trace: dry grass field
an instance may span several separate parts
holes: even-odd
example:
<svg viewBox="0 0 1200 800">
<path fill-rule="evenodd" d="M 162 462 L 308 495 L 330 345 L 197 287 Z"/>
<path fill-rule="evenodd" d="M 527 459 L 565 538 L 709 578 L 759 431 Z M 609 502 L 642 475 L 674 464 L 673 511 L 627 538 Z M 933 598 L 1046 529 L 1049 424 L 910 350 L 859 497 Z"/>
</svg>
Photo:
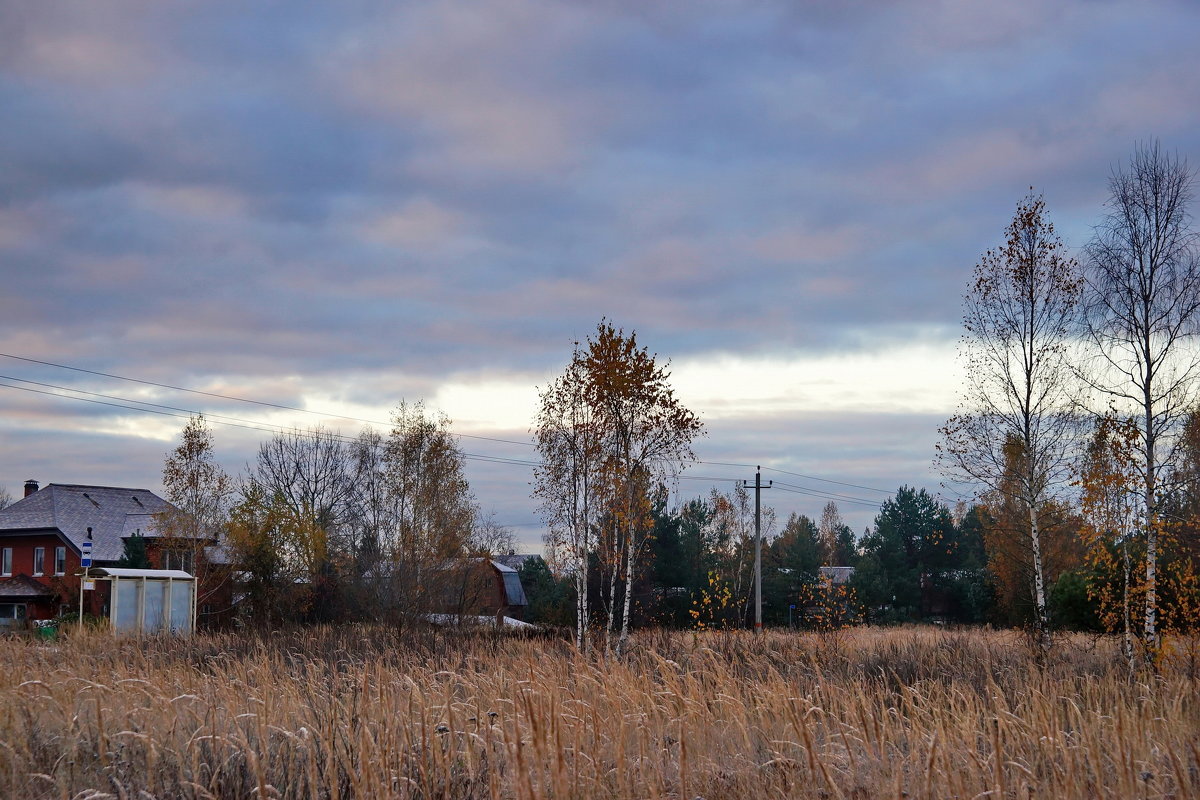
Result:
<svg viewBox="0 0 1200 800">
<path fill-rule="evenodd" d="M 379 798 L 406 797 L 552 798 L 1129 798 L 1200 797 L 1200 698 L 1197 687 L 1173 664 L 1151 679 L 1130 680 L 1110 642 L 1080 638 L 1063 641 L 1058 659 L 1039 671 L 1015 633 L 921 629 L 861 629 L 831 641 L 814 635 L 650 633 L 641 635 L 627 656 L 609 661 L 582 658 L 561 640 L 346 628 L 255 636 L 199 636 L 189 639 L 116 640 L 95 634 L 52 643 L 0 640 L 0 796 L 16 798 Z"/>
</svg>

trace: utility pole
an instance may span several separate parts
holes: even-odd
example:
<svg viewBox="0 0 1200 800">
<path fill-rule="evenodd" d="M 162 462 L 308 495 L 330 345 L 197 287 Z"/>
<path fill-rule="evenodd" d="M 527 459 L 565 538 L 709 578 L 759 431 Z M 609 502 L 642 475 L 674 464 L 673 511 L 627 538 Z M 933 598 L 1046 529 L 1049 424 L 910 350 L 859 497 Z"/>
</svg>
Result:
<svg viewBox="0 0 1200 800">
<path fill-rule="evenodd" d="M 770 488 L 774 481 L 768 481 L 764 487 L 761 480 L 761 466 L 758 465 L 754 484 L 755 494 L 755 633 L 762 634 L 762 599 L 761 590 L 762 582 L 761 559 L 761 490 Z M 749 489 L 749 481 L 742 481 L 742 486 Z"/>
</svg>

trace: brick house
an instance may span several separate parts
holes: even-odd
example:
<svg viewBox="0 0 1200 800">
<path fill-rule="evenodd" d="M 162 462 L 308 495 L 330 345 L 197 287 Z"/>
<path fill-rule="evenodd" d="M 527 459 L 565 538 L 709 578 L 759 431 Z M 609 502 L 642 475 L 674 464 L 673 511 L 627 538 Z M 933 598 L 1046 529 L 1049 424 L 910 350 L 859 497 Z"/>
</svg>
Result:
<svg viewBox="0 0 1200 800">
<path fill-rule="evenodd" d="M 200 613 L 201 624 L 216 622 L 230 605 L 229 570 L 222 552 L 214 543 L 195 543 L 160 537 L 154 515 L 177 510 L 165 500 L 146 489 L 60 484 L 50 484 L 40 490 L 37 481 L 26 481 L 24 498 L 0 510 L 0 626 L 20 625 L 27 621 L 50 619 L 79 609 L 81 558 L 84 541 L 92 541 L 93 567 L 115 567 L 123 556 L 125 541 L 135 535 L 143 536 L 151 568 L 184 570 L 201 578 L 199 593 L 205 606 Z M 101 580 L 84 597 L 84 612 L 95 616 L 108 616 L 110 610 L 109 583 Z M 197 552 L 204 564 L 196 564 Z"/>
</svg>

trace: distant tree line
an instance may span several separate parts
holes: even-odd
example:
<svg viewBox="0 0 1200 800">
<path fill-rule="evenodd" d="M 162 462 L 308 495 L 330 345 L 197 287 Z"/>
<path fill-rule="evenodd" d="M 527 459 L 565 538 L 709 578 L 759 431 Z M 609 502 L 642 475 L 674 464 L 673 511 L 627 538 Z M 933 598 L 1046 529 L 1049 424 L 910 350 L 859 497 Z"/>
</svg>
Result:
<svg viewBox="0 0 1200 800">
<path fill-rule="evenodd" d="M 1200 623 L 1200 422 L 1199 399 L 1200 263 L 1189 211 L 1194 177 L 1184 161 L 1151 142 L 1111 175 L 1108 211 L 1077 262 L 1056 235 L 1043 199 L 1030 190 L 1005 230 L 1003 244 L 980 258 L 965 298 L 963 352 L 967 376 L 960 408 L 942 427 L 936 462 L 945 475 L 974 489 L 952 509 L 923 489 L 900 486 L 860 537 L 847 527 L 833 501 L 815 518 L 763 509 L 763 622 L 798 627 L 915 621 L 1027 627 L 1043 656 L 1051 650 L 1056 628 L 1120 633 L 1132 668 L 1139 653 L 1148 664 L 1164 652 L 1164 635 L 1195 634 Z M 547 527 L 546 556 L 522 566 L 529 619 L 573 629 L 577 646 L 619 652 L 635 626 L 745 627 L 754 619 L 754 506 L 741 484 L 671 506 L 668 485 L 690 461 L 703 425 L 673 394 L 668 365 L 606 319 L 585 342 L 577 343 L 563 372 L 541 390 L 533 428 L 538 455 L 532 492 Z M 463 474 L 463 455 L 445 417 L 401 402 L 390 430 L 347 437 L 322 429 L 281 433 L 264 442 L 243 475 L 232 479 L 213 464 L 211 436 L 202 418 L 192 419 L 163 471 L 167 497 L 185 513 L 160 520 L 161 535 L 226 550 L 243 617 L 261 623 L 370 617 L 397 619 L 447 605 L 469 608 L 468 583 L 446 567 L 511 549 L 513 536 L 481 513 Z"/>
<path fill-rule="evenodd" d="M 840 525 L 836 507 L 829 505 L 819 521 L 794 515 L 777 531 L 769 510 L 763 574 L 764 619 L 770 624 L 807 624 L 829 610 L 813 608 L 814 587 L 846 577 L 828 566 L 855 567 L 843 604 L 858 603 L 863 619 L 879 622 L 918 620 L 1027 626 L 1043 656 L 1053 647 L 1052 631 L 1064 627 L 1120 632 L 1133 669 L 1136 649 L 1149 664 L 1163 652 L 1163 633 L 1194 633 L 1200 621 L 1200 587 L 1196 567 L 1200 541 L 1200 418 L 1197 411 L 1200 317 L 1200 253 L 1191 223 L 1194 177 L 1186 162 L 1153 142 L 1138 146 L 1128 163 L 1112 172 L 1107 210 L 1079 261 L 1069 256 L 1049 220 L 1044 200 L 1032 191 L 1019 203 L 1001 246 L 983 255 L 964 301 L 962 352 L 968 376 L 960 409 L 943 427 L 936 462 L 945 475 L 977 490 L 953 511 L 922 490 L 903 487 L 882 506 L 873 526 L 857 539 Z M 719 492 L 667 510 L 663 483 L 646 482 L 643 548 L 629 551 L 619 582 L 634 624 L 747 625 L 751 596 L 752 532 L 745 489 Z M 547 618 L 562 619 L 563 597 L 576 604 L 576 633 L 613 626 L 614 607 L 594 600 L 608 558 L 600 546 L 612 507 L 604 500 L 605 473 L 587 466 L 587 454 L 605 451 L 588 437 L 605 430 L 579 350 L 559 384 L 544 393 L 538 432 L 545 465 L 543 506 L 552 529 L 550 551 L 564 576 L 555 589 L 545 574 L 537 577 L 559 604 L 546 605 Z M 579 392 L 565 404 L 555 392 L 573 384 Z M 582 509 L 565 524 L 554 513 Z"/>
</svg>

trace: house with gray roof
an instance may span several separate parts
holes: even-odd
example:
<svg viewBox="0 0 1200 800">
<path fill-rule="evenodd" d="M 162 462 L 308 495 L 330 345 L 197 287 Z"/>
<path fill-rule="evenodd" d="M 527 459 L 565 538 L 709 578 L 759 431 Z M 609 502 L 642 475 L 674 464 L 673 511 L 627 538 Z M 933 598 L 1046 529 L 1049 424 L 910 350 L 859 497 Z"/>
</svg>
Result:
<svg viewBox="0 0 1200 800">
<path fill-rule="evenodd" d="M 196 551 L 218 562 L 223 551 L 203 542 L 199 547 L 161 536 L 156 515 L 179 510 L 162 498 L 146 489 L 52 483 L 40 489 L 37 481 L 28 480 L 23 498 L 0 510 L 0 625 L 50 618 L 78 609 L 82 577 L 81 556 L 90 541 L 93 567 L 115 567 L 124 554 L 126 540 L 138 535 L 145 538 L 149 568 L 193 570 Z M 105 583 L 98 583 L 93 590 L 84 592 L 84 611 L 95 616 L 107 616 L 110 607 Z"/>
</svg>

